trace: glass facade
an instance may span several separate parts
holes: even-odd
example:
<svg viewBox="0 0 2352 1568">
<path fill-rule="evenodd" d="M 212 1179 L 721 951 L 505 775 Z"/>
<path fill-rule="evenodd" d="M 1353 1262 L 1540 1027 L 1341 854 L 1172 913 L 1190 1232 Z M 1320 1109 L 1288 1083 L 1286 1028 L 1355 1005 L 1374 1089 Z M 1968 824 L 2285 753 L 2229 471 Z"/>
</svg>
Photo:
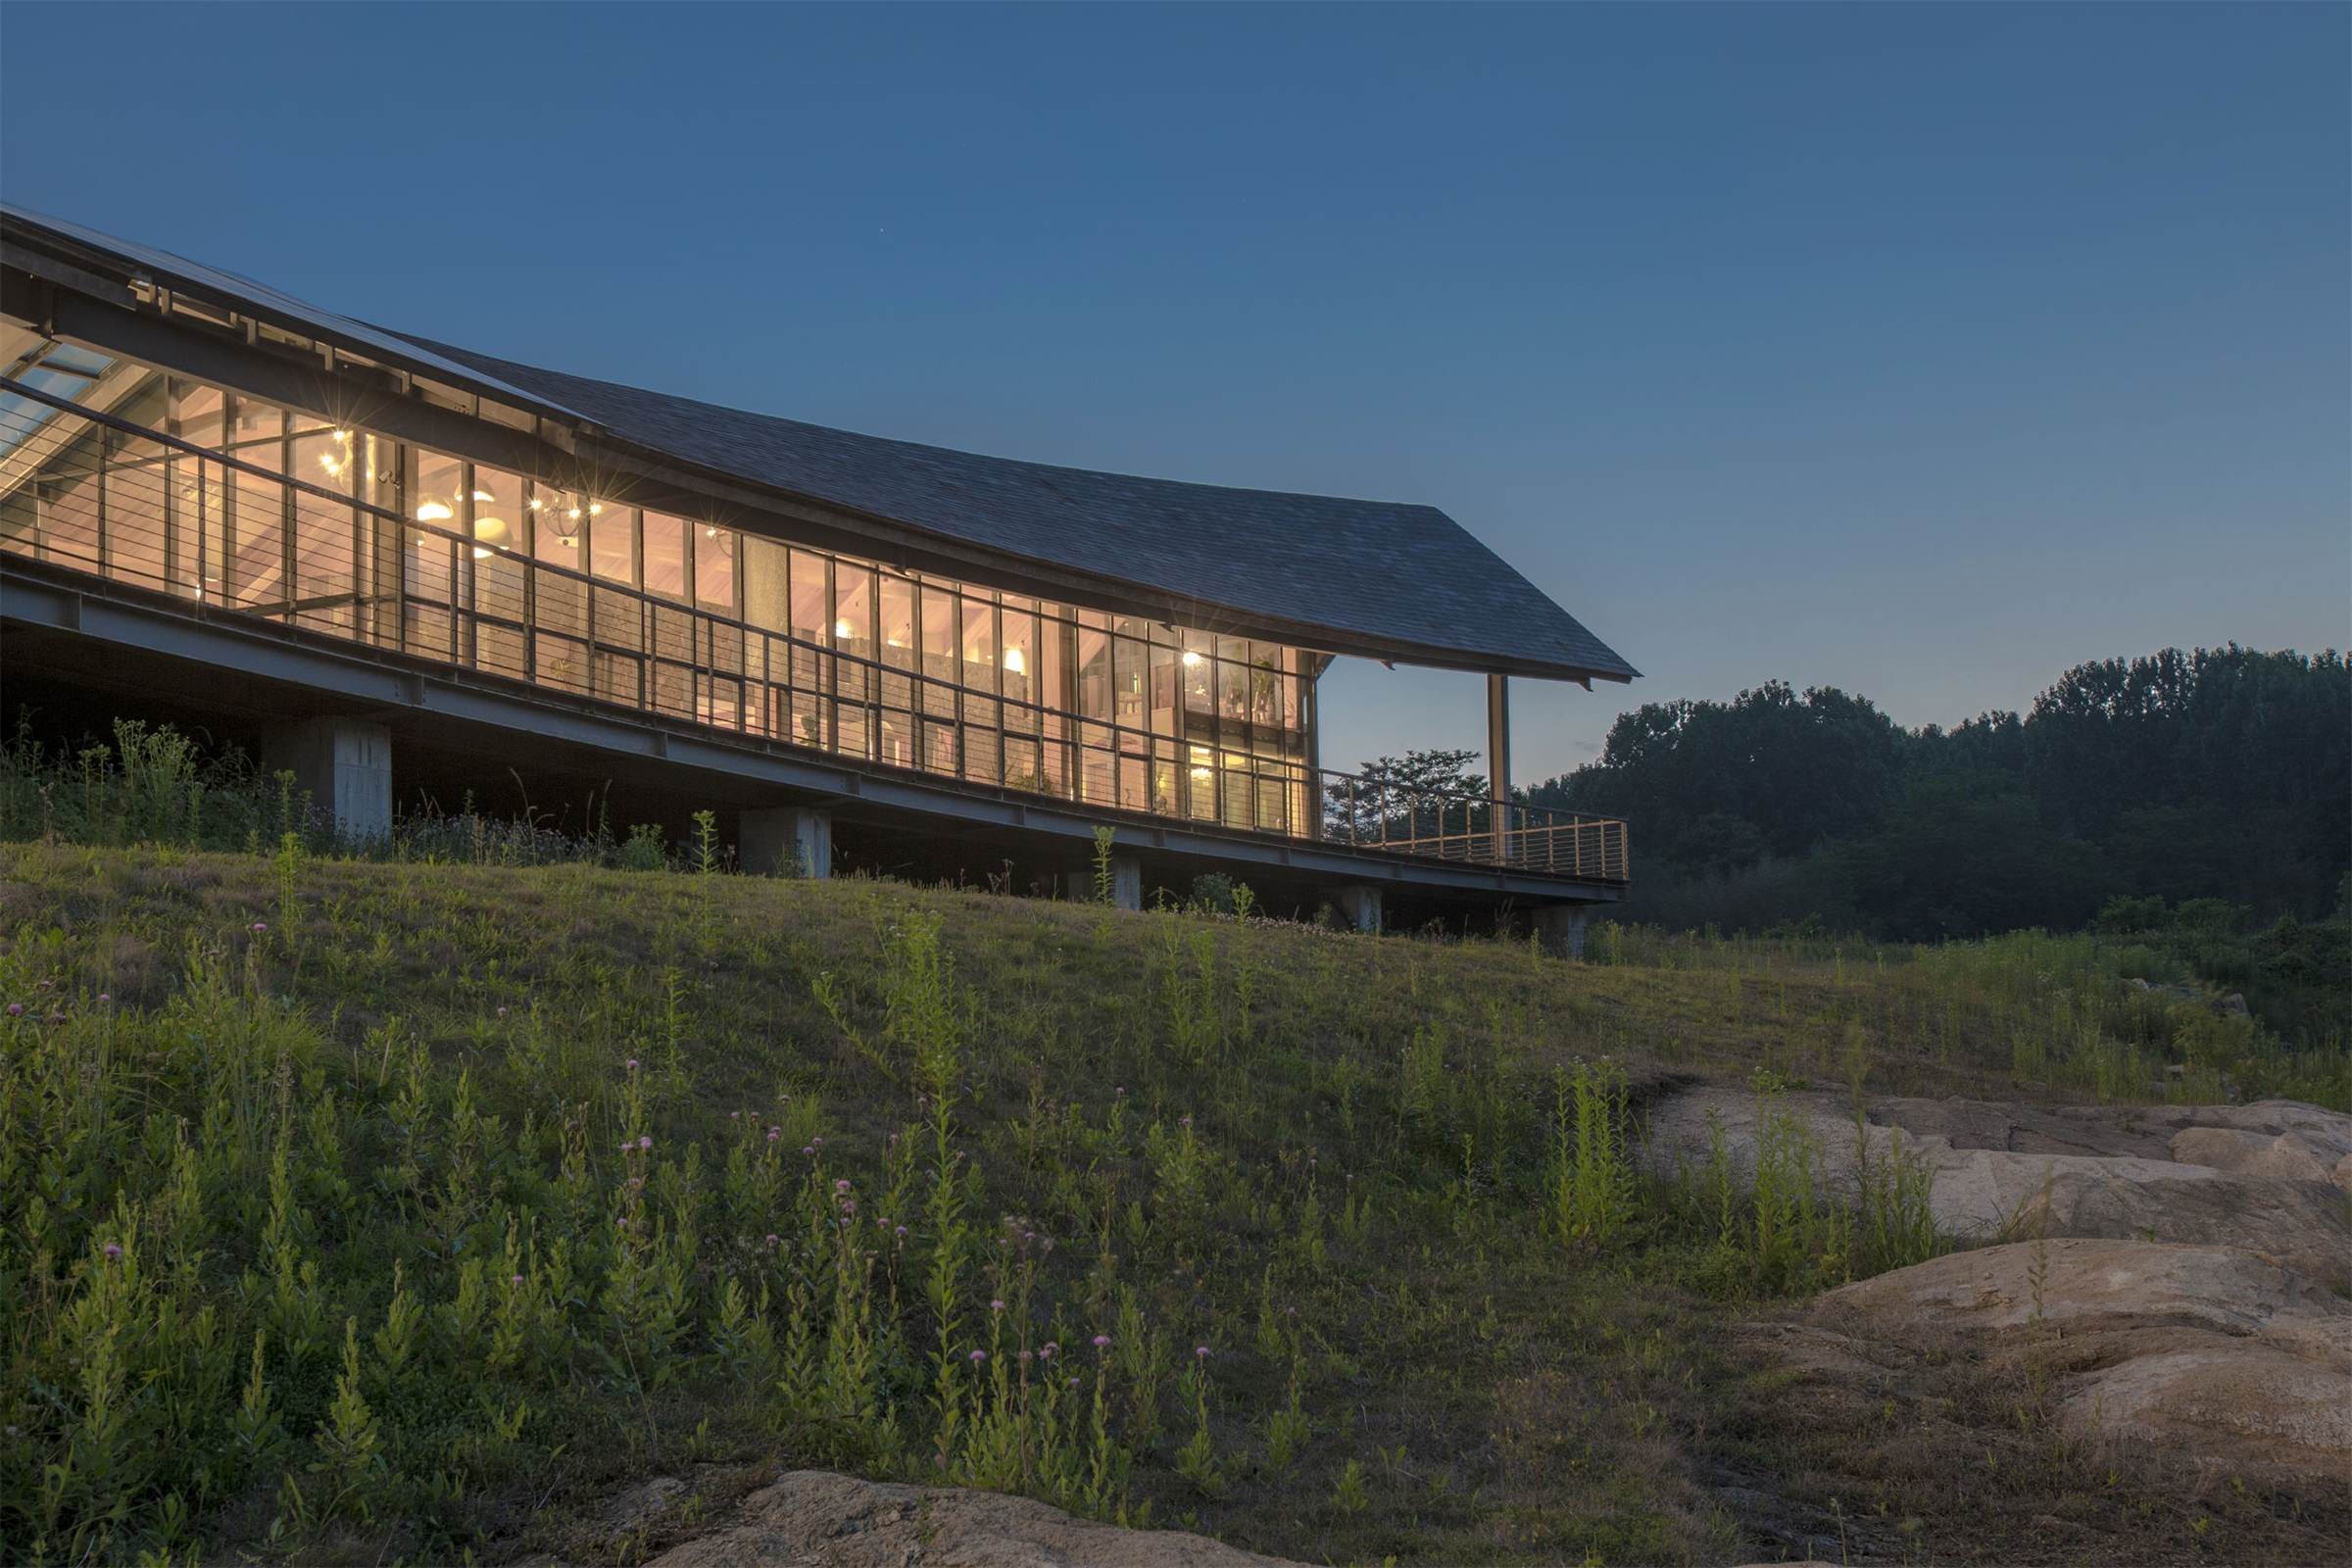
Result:
<svg viewBox="0 0 2352 1568">
<path fill-rule="evenodd" d="M 557 485 L 80 350 L 46 344 L 18 355 L 6 374 L 140 427 L 121 430 L 18 395 L 0 401 L 0 547 L 196 600 L 651 712 L 913 770 L 1129 810 L 1308 837 L 1320 833 L 1321 795 L 1310 783 L 1313 685 L 1321 655 L 938 579 Z"/>
</svg>

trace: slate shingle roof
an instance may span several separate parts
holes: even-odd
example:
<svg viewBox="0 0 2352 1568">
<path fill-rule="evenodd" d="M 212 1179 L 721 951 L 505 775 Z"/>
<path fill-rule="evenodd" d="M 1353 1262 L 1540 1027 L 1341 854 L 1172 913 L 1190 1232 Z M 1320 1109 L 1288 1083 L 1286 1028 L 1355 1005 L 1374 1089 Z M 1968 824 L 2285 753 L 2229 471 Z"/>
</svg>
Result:
<svg viewBox="0 0 2352 1568">
<path fill-rule="evenodd" d="M 461 368 L 489 388 L 593 423 L 624 442 L 773 491 L 880 518 L 1021 561 L 1052 565 L 1224 611 L 1242 628 L 1256 620 L 1307 644 L 1453 667 L 1577 678 L 1632 679 L 1634 668 L 1448 515 L 1433 507 L 1224 487 L 1086 470 L 961 452 L 834 429 L 536 368 L 335 317 L 232 274 L 9 208 L 10 219 L 41 225 L 152 270 L 189 271 L 213 290 L 249 298 L 257 314 L 287 313 L 322 333 L 346 333 L 372 352 L 402 344 L 433 366 Z"/>
</svg>

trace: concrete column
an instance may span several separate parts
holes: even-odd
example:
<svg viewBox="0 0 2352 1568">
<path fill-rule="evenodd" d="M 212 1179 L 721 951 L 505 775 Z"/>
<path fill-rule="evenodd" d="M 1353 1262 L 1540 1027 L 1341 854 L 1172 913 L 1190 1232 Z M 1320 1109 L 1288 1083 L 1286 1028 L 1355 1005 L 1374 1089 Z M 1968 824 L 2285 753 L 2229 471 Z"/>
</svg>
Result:
<svg viewBox="0 0 2352 1568">
<path fill-rule="evenodd" d="M 1142 908 L 1141 862 L 1136 856 L 1114 854 L 1110 858 L 1112 906 L 1123 909 L 1137 910 Z M 1091 868 L 1064 873 L 1065 896 L 1072 903 L 1094 903 L 1097 897 L 1096 872 Z"/>
<path fill-rule="evenodd" d="M 356 841 L 388 838 L 392 829 L 391 735 L 384 725 L 347 718 L 325 717 L 272 728 L 264 735 L 260 762 L 265 773 L 292 772 L 298 789 L 308 792 L 314 808 L 330 816 L 339 834 Z"/>
<path fill-rule="evenodd" d="M 756 874 L 830 879 L 832 867 L 832 825 L 830 811 L 818 808 L 793 807 L 742 811 L 739 848 L 743 868 Z"/>
<path fill-rule="evenodd" d="M 1490 797 L 1493 805 L 1495 861 L 1507 865 L 1511 859 L 1508 808 L 1510 762 L 1508 701 L 1506 676 L 1491 672 L 1488 676 L 1488 701 L 1490 783 Z"/>
<path fill-rule="evenodd" d="M 1361 932 L 1378 933 L 1382 926 L 1383 907 L 1381 889 L 1376 886 L 1358 884 L 1346 886 L 1338 890 L 1335 900 L 1342 913 L 1352 929 Z"/>
<path fill-rule="evenodd" d="M 1584 956 L 1589 908 L 1583 905 L 1561 905 L 1533 910 L 1534 925 L 1540 941 L 1546 950 L 1580 960 Z"/>
</svg>

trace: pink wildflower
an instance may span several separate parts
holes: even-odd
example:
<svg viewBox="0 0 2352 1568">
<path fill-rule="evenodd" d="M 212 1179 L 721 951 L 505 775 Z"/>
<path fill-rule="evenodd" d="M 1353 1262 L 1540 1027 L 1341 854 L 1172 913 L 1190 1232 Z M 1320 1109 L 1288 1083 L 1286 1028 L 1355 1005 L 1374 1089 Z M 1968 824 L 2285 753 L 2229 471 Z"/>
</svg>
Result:
<svg viewBox="0 0 2352 1568">
<path fill-rule="evenodd" d="M 1095 1347 L 1099 1349 L 1106 1348 L 1113 1343 L 1108 1335 L 1097 1335 L 1094 1340 Z"/>
<path fill-rule="evenodd" d="M 971 1351 L 969 1359 L 975 1364 L 984 1362 L 987 1358 L 986 1350 L 976 1349 Z"/>
<path fill-rule="evenodd" d="M 653 1146 L 653 1141 L 649 1135 L 641 1135 L 638 1141 L 638 1146 L 641 1151 L 649 1151 Z"/>
<path fill-rule="evenodd" d="M 118 1245 L 110 1243 L 101 1248 L 103 1254 L 110 1260 L 120 1259 L 122 1254 L 122 1249 Z"/>
</svg>

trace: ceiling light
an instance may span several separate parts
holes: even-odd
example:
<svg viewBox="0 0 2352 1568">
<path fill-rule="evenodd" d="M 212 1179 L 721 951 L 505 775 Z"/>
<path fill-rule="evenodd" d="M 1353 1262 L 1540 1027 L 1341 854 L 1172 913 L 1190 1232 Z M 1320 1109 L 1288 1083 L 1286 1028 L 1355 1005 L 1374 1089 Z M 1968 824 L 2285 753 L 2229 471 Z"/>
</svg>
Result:
<svg viewBox="0 0 2352 1568">
<path fill-rule="evenodd" d="M 454 514 L 450 508 L 438 502 L 425 502 L 417 508 L 416 514 L 417 520 L 426 521 L 449 520 Z"/>
<path fill-rule="evenodd" d="M 1201 656 L 1196 651 L 1186 650 L 1182 656 L 1181 662 L 1186 667 L 1198 666 L 1201 662 Z"/>
<path fill-rule="evenodd" d="M 835 637 L 846 638 L 853 636 L 852 624 L 845 619 L 835 621 L 834 631 Z"/>
<path fill-rule="evenodd" d="M 1016 648 L 1005 651 L 1003 667 L 1008 672 L 1016 674 L 1025 673 L 1025 660 L 1021 649 Z"/>
</svg>

